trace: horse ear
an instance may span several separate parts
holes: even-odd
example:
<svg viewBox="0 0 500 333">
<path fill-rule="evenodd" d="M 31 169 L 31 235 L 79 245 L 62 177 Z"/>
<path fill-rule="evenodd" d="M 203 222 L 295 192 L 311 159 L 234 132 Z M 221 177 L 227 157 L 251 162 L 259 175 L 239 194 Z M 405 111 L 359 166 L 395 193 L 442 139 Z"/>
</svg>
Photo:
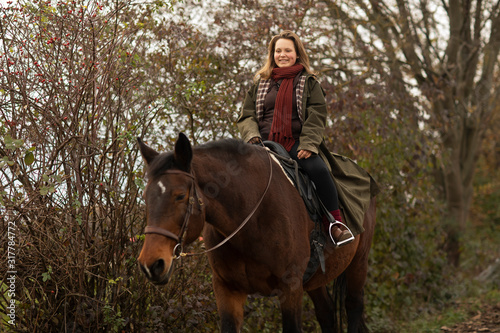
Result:
<svg viewBox="0 0 500 333">
<path fill-rule="evenodd" d="M 186 135 L 180 132 L 177 140 L 175 144 L 174 153 L 174 159 L 179 168 L 189 173 L 191 164 L 192 156 L 192 150 L 190 142 Z"/>
<path fill-rule="evenodd" d="M 148 166 L 151 162 L 159 153 L 145 144 L 142 140 L 142 139 L 138 137 L 137 139 L 140 151 L 143 158 Z"/>
</svg>

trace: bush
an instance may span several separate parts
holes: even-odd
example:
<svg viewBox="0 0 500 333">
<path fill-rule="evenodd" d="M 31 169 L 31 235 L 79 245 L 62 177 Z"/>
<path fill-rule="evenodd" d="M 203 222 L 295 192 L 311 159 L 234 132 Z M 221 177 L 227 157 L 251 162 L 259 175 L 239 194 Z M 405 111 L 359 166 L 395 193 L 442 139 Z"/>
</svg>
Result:
<svg viewBox="0 0 500 333">
<path fill-rule="evenodd" d="M 53 332 L 64 331 L 157 331 L 173 322 L 183 329 L 209 321 L 206 317 L 214 317 L 213 302 L 208 296 L 209 281 L 199 281 L 198 275 L 207 270 L 206 261 L 186 263 L 180 283 L 189 285 L 188 296 L 195 287 L 205 293 L 191 299 L 177 298 L 181 291 L 173 285 L 162 288 L 149 285 L 138 271 L 136 261 L 141 245 L 140 236 L 144 227 L 144 216 L 140 193 L 143 188 L 141 163 L 135 145 L 135 136 L 143 136 L 156 113 L 151 104 L 159 91 L 150 92 L 146 79 L 148 67 L 144 63 L 144 34 L 140 33 L 141 24 L 130 18 L 149 16 L 150 7 L 128 7 L 118 3 L 75 2 L 54 4 L 34 1 L 17 3 L 1 9 L 0 44 L 2 48 L 0 82 L 1 189 L 0 194 L 1 232 L 13 237 L 17 275 L 14 298 L 3 292 L 0 304 L 3 314 L 12 297 L 16 303 L 16 330 Z M 185 320 L 188 313 L 196 313 L 196 323 Z M 1 266 L 7 267 L 7 256 L 1 256 Z"/>
</svg>

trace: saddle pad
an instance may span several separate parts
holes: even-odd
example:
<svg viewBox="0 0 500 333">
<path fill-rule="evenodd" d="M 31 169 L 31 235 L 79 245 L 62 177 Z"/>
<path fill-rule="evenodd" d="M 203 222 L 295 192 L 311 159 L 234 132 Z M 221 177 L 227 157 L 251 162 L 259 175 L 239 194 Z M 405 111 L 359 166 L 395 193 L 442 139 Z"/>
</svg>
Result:
<svg viewBox="0 0 500 333">
<path fill-rule="evenodd" d="M 300 166 L 290 156 L 283 146 L 273 141 L 265 141 L 264 144 L 270 151 L 276 153 L 272 155 L 277 157 L 280 165 L 285 174 L 295 187 L 303 199 L 309 214 L 312 220 L 321 223 L 323 215 L 330 215 L 329 213 L 323 205 L 316 193 L 316 189 L 314 184 Z"/>
</svg>

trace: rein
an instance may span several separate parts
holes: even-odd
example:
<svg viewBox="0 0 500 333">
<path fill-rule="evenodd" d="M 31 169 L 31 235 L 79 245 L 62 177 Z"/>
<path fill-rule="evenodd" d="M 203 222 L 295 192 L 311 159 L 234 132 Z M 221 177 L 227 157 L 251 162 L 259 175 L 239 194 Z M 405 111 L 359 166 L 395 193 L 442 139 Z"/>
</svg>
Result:
<svg viewBox="0 0 500 333">
<path fill-rule="evenodd" d="M 195 184 L 195 179 L 194 174 L 178 170 L 168 170 L 164 173 L 171 174 L 181 174 L 187 176 L 193 180 L 191 187 L 187 211 L 184 217 L 184 219 L 179 236 L 163 228 L 152 226 L 146 226 L 144 234 L 158 234 L 174 240 L 177 242 L 173 252 L 174 256 L 173 259 L 178 259 L 181 257 L 187 257 L 205 254 L 210 252 L 220 247 L 226 243 L 238 233 L 248 222 L 257 210 L 263 200 L 269 189 L 273 175 L 272 168 L 272 160 L 268 152 L 269 169 L 270 169 L 268 181 L 264 192 L 252 210 L 236 230 L 235 230 L 220 243 L 209 249 L 201 252 L 193 253 L 187 253 L 183 252 L 182 245 L 183 238 L 187 230 L 189 219 L 193 211 L 193 206 L 196 196 L 200 208 L 204 205 L 203 200 L 198 196 Z"/>
</svg>

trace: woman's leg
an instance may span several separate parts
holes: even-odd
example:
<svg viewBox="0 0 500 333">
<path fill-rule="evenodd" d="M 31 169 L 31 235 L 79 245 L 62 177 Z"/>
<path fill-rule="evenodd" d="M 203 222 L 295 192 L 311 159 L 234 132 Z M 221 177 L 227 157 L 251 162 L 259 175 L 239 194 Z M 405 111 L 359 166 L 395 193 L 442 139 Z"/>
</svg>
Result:
<svg viewBox="0 0 500 333">
<path fill-rule="evenodd" d="M 340 213 L 337 189 L 326 164 L 320 156 L 315 153 L 306 159 L 297 159 L 297 152 L 298 142 L 296 142 L 289 152 L 291 157 L 303 168 L 315 185 L 319 198 L 327 209 L 333 216 L 335 220 L 341 223 L 330 224 L 326 216 L 323 217 L 323 224 L 325 228 L 330 234 L 335 244 L 340 245 L 349 243 L 353 238 L 352 233 L 342 226 L 342 218 Z"/>
<path fill-rule="evenodd" d="M 332 179 L 329 169 L 323 160 L 319 155 L 314 154 L 310 157 L 306 159 L 297 159 L 297 152 L 298 142 L 296 142 L 289 152 L 291 157 L 298 162 L 298 163 L 304 170 L 315 184 L 318 195 L 320 199 L 327 209 L 331 212 L 339 209 L 338 196 L 337 190 L 335 184 Z"/>
</svg>

